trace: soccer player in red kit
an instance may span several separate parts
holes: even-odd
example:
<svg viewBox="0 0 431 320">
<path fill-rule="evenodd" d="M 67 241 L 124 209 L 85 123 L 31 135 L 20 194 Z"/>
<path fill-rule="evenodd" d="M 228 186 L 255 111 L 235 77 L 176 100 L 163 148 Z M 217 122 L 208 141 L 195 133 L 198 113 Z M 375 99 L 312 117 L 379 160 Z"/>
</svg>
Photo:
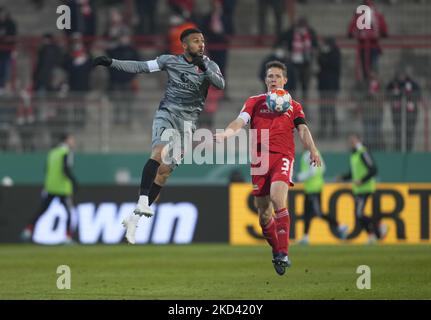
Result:
<svg viewBox="0 0 431 320">
<path fill-rule="evenodd" d="M 271 112 L 266 103 L 266 93 L 248 98 L 237 119 L 231 122 L 223 132 L 214 135 L 215 140 L 220 142 L 227 138 L 236 134 L 240 129 L 249 124 L 250 128 L 257 130 L 256 139 L 257 154 L 261 159 L 266 151 L 269 169 L 254 175 L 253 168 L 257 165 L 252 163 L 252 173 L 253 193 L 258 211 L 259 219 L 263 234 L 272 248 L 274 268 L 279 275 L 283 275 L 290 262 L 288 255 L 288 244 L 290 225 L 290 219 L 287 207 L 287 195 L 289 186 L 293 186 L 292 179 L 295 150 L 294 139 L 294 129 L 296 128 L 304 148 L 310 151 L 310 162 L 317 166 L 321 166 L 321 160 L 311 134 L 305 122 L 305 117 L 301 104 L 292 99 L 289 109 L 285 113 Z M 267 62 L 265 82 L 269 91 L 283 87 L 287 82 L 287 69 L 283 63 L 276 61 Z M 265 143 L 262 133 L 266 128 L 269 132 L 269 143 Z"/>
</svg>

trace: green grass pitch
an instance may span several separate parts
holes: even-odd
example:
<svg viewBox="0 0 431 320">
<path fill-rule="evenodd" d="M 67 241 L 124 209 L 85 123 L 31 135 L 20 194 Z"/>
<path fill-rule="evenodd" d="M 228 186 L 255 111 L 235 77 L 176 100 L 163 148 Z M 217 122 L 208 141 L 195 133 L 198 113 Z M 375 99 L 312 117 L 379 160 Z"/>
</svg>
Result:
<svg viewBox="0 0 431 320">
<path fill-rule="evenodd" d="M 266 246 L 237 246 L 206 244 L 178 246 L 171 245 L 157 246 L 152 245 L 140 246 L 123 245 L 67 246 L 0 245 L 0 299 L 189 299 L 193 300 L 206 299 L 284 299 L 431 299 L 431 245 L 413 245 L 361 246 L 357 245 L 290 247 L 292 266 L 282 278 L 276 274 L 272 267 L 270 249 Z M 71 290 L 57 290 L 58 265 L 68 265 L 71 270 Z M 371 289 L 357 289 L 356 283 L 359 276 L 356 272 L 358 265 L 368 265 L 371 269 Z"/>
</svg>

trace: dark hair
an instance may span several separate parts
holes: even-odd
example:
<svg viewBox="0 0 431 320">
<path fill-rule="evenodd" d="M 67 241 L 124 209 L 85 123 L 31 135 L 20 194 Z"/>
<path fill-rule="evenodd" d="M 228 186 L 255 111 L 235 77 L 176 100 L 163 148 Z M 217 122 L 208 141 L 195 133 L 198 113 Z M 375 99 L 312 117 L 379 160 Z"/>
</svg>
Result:
<svg viewBox="0 0 431 320">
<path fill-rule="evenodd" d="M 348 131 L 348 135 L 349 137 L 353 137 L 357 138 L 357 139 L 362 141 L 362 139 L 361 134 L 356 131 L 350 131 L 349 133 Z"/>
<path fill-rule="evenodd" d="M 180 38 L 181 42 L 183 42 L 185 38 L 191 34 L 199 33 L 202 34 L 202 31 L 196 28 L 189 28 L 185 30 L 181 33 Z"/>
<path fill-rule="evenodd" d="M 266 72 L 271 68 L 278 68 L 282 70 L 283 71 L 283 75 L 287 78 L 287 68 L 285 64 L 279 61 L 275 60 L 271 61 L 270 60 L 267 64 L 266 62 L 265 68 Z"/>
<path fill-rule="evenodd" d="M 68 132 L 64 132 L 60 134 L 59 137 L 59 142 L 61 143 L 66 142 L 72 135 L 73 137 L 73 134 Z"/>
</svg>

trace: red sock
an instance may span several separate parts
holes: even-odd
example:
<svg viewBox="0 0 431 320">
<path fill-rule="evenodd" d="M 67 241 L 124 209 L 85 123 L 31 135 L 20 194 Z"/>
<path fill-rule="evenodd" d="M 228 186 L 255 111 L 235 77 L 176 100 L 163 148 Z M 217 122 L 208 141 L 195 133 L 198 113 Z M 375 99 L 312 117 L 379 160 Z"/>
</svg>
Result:
<svg viewBox="0 0 431 320">
<path fill-rule="evenodd" d="M 284 209 L 276 210 L 275 213 L 276 214 L 275 218 L 277 234 L 278 239 L 279 251 L 280 252 L 287 255 L 288 253 L 288 248 L 290 225 L 290 218 L 287 208 L 282 208 Z"/>
<path fill-rule="evenodd" d="M 276 229 L 276 224 L 272 216 L 268 224 L 264 226 L 261 225 L 262 231 L 265 238 L 269 244 L 272 248 L 272 252 L 274 253 L 278 253 L 279 251 L 278 245 L 278 241 Z"/>
</svg>

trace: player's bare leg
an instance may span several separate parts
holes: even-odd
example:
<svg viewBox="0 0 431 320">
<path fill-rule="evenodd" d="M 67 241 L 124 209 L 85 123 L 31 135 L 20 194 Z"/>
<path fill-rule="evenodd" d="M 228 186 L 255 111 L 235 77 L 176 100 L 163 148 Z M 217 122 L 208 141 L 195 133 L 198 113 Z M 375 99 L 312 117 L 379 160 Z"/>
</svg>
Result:
<svg viewBox="0 0 431 320">
<path fill-rule="evenodd" d="M 274 258 L 274 266 L 277 272 L 281 275 L 285 273 L 285 268 L 290 266 L 290 262 L 288 256 L 288 246 L 290 226 L 290 219 L 289 214 L 287 209 L 287 205 L 288 183 L 281 181 L 276 181 L 271 184 L 270 194 L 270 198 L 275 212 L 275 218 L 278 241 L 279 248 L 279 252 L 278 256 Z M 279 273 L 276 267 L 277 266 L 281 268 L 283 273 Z"/>
</svg>

